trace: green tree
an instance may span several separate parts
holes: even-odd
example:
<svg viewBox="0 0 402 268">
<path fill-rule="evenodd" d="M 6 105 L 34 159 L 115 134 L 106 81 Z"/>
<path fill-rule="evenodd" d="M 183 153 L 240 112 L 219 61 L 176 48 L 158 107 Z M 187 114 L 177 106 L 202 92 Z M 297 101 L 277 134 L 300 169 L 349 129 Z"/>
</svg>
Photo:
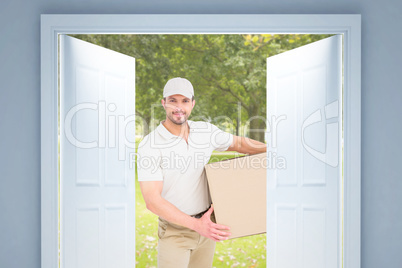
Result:
<svg viewBox="0 0 402 268">
<path fill-rule="evenodd" d="M 157 123 L 165 117 L 164 112 L 160 104 L 163 87 L 168 79 L 178 76 L 187 78 L 192 82 L 195 88 L 196 105 L 191 117 L 202 120 L 209 120 L 222 127 L 232 126 L 231 131 L 235 131 L 237 135 L 245 135 L 257 140 L 264 141 L 264 134 L 266 118 L 266 58 L 309 43 L 328 37 L 329 35 L 306 35 L 238 34 L 175 34 L 169 35 L 74 35 L 78 38 L 122 53 L 136 58 L 136 114 L 141 119 L 145 134 L 149 133 L 153 115 Z M 248 133 L 240 133 L 240 125 L 247 125 L 252 131 Z M 238 117 L 240 106 L 241 118 Z"/>
</svg>

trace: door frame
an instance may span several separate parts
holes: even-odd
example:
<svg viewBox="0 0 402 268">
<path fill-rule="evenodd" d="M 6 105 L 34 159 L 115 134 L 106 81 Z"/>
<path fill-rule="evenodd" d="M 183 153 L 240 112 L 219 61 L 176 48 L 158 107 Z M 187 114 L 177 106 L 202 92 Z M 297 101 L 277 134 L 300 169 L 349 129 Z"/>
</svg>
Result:
<svg viewBox="0 0 402 268">
<path fill-rule="evenodd" d="M 344 150 L 343 155 L 344 159 L 343 210 L 343 258 L 342 263 L 345 268 L 360 267 L 361 215 L 361 15 L 357 14 L 337 15 L 242 15 L 218 14 L 176 15 L 171 14 L 161 15 L 152 14 L 136 15 L 65 15 L 41 14 L 41 21 L 41 268 L 58 268 L 58 152 L 58 34 L 126 34 L 133 33 L 152 34 L 181 33 L 185 34 L 194 33 L 226 33 L 230 34 L 245 33 L 271 33 L 292 34 L 296 33 L 327 34 L 342 34 L 344 43 L 343 52 L 344 80 L 343 108 Z"/>
</svg>

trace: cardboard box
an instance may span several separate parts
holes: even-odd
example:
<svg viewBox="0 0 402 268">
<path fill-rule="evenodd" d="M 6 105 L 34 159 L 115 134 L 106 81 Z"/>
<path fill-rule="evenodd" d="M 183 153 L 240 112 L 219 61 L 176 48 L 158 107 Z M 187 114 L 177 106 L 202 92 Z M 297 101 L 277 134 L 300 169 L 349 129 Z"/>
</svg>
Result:
<svg viewBox="0 0 402 268">
<path fill-rule="evenodd" d="M 248 155 L 212 163 L 206 165 L 205 170 L 215 214 L 216 222 L 230 227 L 232 234 L 229 239 L 264 233 L 266 232 L 266 201 L 267 159 L 266 153 L 260 153 L 262 154 Z"/>
</svg>

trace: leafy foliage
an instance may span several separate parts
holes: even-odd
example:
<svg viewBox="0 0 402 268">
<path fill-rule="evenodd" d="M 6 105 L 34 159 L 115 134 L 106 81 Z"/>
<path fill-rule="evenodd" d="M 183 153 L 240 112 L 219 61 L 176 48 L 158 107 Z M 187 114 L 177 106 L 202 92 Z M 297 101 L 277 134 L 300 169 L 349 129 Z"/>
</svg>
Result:
<svg viewBox="0 0 402 268">
<path fill-rule="evenodd" d="M 266 58 L 309 43 L 328 37 L 329 35 L 292 34 L 294 35 L 265 34 L 169 34 L 157 35 L 138 34 L 134 35 L 72 35 L 78 38 L 119 52 L 136 58 L 136 113 L 144 128 L 145 135 L 166 117 L 160 102 L 164 85 L 168 79 L 179 76 L 184 77 L 191 81 L 195 89 L 196 105 L 191 116 L 191 120 L 207 120 L 237 135 L 246 136 L 257 140 L 264 141 L 263 132 L 242 132 L 240 127 L 247 125 L 251 129 L 265 130 L 266 106 Z M 156 122 L 151 122 L 154 117 Z M 258 118 L 250 121 L 254 117 Z"/>
</svg>

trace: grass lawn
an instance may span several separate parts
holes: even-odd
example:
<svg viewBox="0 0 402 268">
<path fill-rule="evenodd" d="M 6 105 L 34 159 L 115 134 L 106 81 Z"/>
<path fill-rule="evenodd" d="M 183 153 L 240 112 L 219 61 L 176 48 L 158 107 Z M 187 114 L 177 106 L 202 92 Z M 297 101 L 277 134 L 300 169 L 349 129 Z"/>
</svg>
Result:
<svg viewBox="0 0 402 268">
<path fill-rule="evenodd" d="M 233 239 L 217 243 L 213 263 L 213 267 L 266 267 L 266 234 L 261 234 L 242 238 Z M 157 232 L 157 216 L 146 209 L 144 201 L 142 197 L 136 173 L 136 267 L 146 268 L 157 267 L 157 245 L 158 241 Z M 234 157 L 236 156 L 235 152 L 227 154 L 213 154 L 210 161 L 213 162 Z"/>
</svg>

